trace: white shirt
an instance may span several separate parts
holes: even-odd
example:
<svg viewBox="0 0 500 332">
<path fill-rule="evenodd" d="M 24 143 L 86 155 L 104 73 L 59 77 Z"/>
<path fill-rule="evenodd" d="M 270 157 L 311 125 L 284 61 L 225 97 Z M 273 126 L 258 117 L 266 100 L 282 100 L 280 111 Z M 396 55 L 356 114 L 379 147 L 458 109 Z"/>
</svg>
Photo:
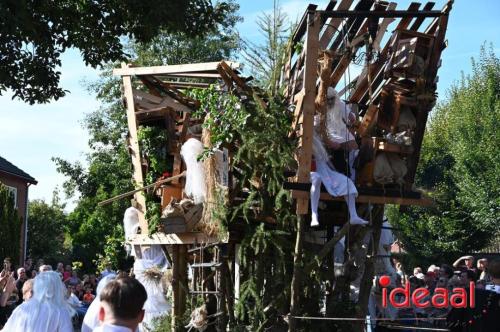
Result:
<svg viewBox="0 0 500 332">
<path fill-rule="evenodd" d="M 133 332 L 132 330 L 127 327 L 110 324 L 104 323 L 104 324 L 94 329 L 93 332 Z"/>
</svg>

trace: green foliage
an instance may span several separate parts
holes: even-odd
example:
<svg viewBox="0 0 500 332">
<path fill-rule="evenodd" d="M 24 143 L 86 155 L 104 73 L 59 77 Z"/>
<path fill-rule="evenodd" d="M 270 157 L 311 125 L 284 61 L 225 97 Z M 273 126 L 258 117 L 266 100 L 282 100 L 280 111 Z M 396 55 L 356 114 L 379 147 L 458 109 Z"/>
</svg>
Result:
<svg viewBox="0 0 500 332">
<path fill-rule="evenodd" d="M 213 6 L 210 0 L 188 0 L 166 1 L 161 0 L 139 1 L 124 1 L 120 0 L 102 1 L 28 1 L 7 0 L 0 3 L 0 52 L 2 56 L 2 63 L 0 73 L 0 91 L 10 89 L 14 90 L 14 96 L 32 104 L 36 102 L 45 103 L 64 96 L 66 92 L 59 85 L 61 72 L 57 70 L 61 64 L 60 55 L 69 48 L 79 49 L 86 64 L 95 67 L 104 63 L 124 59 L 126 55 L 121 40 L 122 35 L 143 43 L 149 42 L 155 37 L 162 34 L 182 32 L 183 36 L 193 37 L 206 35 L 219 30 L 219 26 L 229 29 L 234 26 L 234 22 L 227 19 L 227 15 L 232 15 L 238 6 L 231 2 L 222 1 Z"/>
<path fill-rule="evenodd" d="M 487 245 L 492 236 L 500 230 L 500 144 L 498 125 L 500 117 L 500 60 L 492 51 L 483 48 L 478 61 L 473 60 L 473 74 L 464 78 L 449 90 L 449 100 L 438 105 L 432 117 L 423 143 L 422 154 L 417 176 L 417 183 L 426 189 L 432 190 L 431 194 L 437 205 L 428 208 L 416 207 L 401 213 L 394 206 L 389 210 L 391 223 L 402 229 L 400 236 L 406 250 L 422 262 L 428 261 L 441 262 L 453 260 L 462 253 L 481 249 Z"/>
<path fill-rule="evenodd" d="M 264 13 L 256 19 L 259 30 L 265 38 L 265 42 L 261 45 L 257 45 L 248 40 L 244 40 L 243 57 L 250 66 L 250 72 L 256 79 L 258 85 L 268 93 L 273 96 L 277 95 L 279 91 L 279 82 L 281 72 L 286 60 L 288 42 L 291 32 L 291 27 L 287 15 L 279 5 L 279 1 L 273 0 L 273 13 Z"/>
<path fill-rule="evenodd" d="M 65 242 L 65 229 L 67 221 L 67 217 L 64 211 L 64 205 L 60 203 L 57 191 L 55 191 L 52 201 L 50 205 L 42 200 L 34 200 L 29 202 L 28 211 L 29 218 L 28 227 L 28 236 L 27 251 L 28 255 L 34 259 L 43 258 L 47 264 L 55 264 L 61 261 L 69 259 L 70 249 Z"/>
<path fill-rule="evenodd" d="M 245 96 L 240 99 L 229 93 L 220 91 L 212 87 L 203 91 L 197 91 L 193 93 L 201 103 L 199 116 L 205 116 L 204 126 L 211 132 L 211 144 L 216 147 L 228 144 L 235 148 L 232 168 L 236 181 L 236 192 L 248 193 L 241 205 L 225 206 L 223 201 L 218 201 L 217 216 L 224 229 L 229 223 L 240 221 L 246 222 L 245 236 L 241 244 L 242 280 L 240 300 L 236 309 L 239 321 L 254 331 L 260 331 L 274 324 L 280 315 L 286 312 L 289 299 L 292 264 L 292 237 L 295 219 L 289 194 L 282 189 L 285 171 L 294 162 L 293 155 L 294 140 L 288 139 L 288 131 L 291 125 L 292 115 L 286 108 L 282 99 L 278 96 L 268 99 L 265 107 L 252 96 Z M 263 310 L 272 303 L 273 310 L 267 312 Z M 264 220 L 274 222 L 273 226 L 263 223 Z"/>
<path fill-rule="evenodd" d="M 13 264 L 19 260 L 21 229 L 22 221 L 15 206 L 14 195 L 0 181 L 0 257 L 11 257 Z"/>
</svg>

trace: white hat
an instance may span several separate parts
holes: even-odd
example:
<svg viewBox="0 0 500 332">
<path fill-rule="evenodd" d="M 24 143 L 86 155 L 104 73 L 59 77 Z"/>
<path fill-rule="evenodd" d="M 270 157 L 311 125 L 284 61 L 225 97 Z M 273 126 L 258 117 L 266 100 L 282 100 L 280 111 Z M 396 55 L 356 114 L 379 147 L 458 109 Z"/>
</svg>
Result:
<svg viewBox="0 0 500 332">
<path fill-rule="evenodd" d="M 423 273 L 418 273 L 414 275 L 416 276 L 415 277 L 419 279 L 424 280 L 425 277 Z"/>
</svg>

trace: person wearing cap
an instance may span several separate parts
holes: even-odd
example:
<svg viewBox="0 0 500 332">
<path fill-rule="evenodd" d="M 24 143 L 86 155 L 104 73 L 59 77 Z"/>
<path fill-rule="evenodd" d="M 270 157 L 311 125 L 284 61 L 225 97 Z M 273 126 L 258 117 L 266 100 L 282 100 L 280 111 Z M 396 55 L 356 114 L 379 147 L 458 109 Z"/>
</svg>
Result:
<svg viewBox="0 0 500 332">
<path fill-rule="evenodd" d="M 459 258 L 453 263 L 453 267 L 460 270 L 460 271 L 464 271 L 471 270 L 474 274 L 474 280 L 478 279 L 477 278 L 477 270 L 474 266 L 474 257 L 469 255 L 467 255 Z M 463 260 L 463 265 L 462 263 Z"/>
</svg>

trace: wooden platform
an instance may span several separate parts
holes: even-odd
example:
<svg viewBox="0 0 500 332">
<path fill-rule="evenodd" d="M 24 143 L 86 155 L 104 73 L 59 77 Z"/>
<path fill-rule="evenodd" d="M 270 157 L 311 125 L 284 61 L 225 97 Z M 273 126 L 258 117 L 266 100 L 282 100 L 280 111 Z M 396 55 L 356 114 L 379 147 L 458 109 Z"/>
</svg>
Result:
<svg viewBox="0 0 500 332">
<path fill-rule="evenodd" d="M 200 243 L 206 244 L 220 242 L 225 242 L 215 237 L 210 237 L 205 234 L 201 232 L 187 232 L 185 233 L 179 233 L 171 234 L 157 233 L 150 235 L 137 234 L 134 238 L 131 238 L 128 242 L 134 245 L 146 245 L 161 244 L 165 245 L 182 244 L 202 244 Z"/>
<path fill-rule="evenodd" d="M 395 189 L 367 188 L 358 188 L 358 196 L 356 200 L 357 203 L 387 204 L 408 205 L 428 206 L 433 205 L 433 200 L 417 191 L 400 191 Z M 293 199 L 309 199 L 310 194 L 309 192 L 311 184 L 309 183 L 299 183 L 287 182 L 284 186 L 285 189 L 291 190 Z M 344 197 L 334 197 L 329 194 L 322 185 L 320 200 L 340 201 L 344 201 Z"/>
</svg>

